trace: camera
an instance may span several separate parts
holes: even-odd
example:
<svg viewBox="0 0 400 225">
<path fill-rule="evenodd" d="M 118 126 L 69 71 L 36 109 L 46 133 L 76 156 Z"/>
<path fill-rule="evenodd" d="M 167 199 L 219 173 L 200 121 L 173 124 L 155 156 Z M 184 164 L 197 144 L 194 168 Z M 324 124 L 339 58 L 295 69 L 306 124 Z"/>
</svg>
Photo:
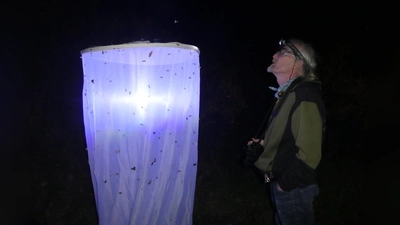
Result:
<svg viewBox="0 0 400 225">
<path fill-rule="evenodd" d="M 252 144 L 242 148 L 243 149 L 245 150 L 245 156 L 243 162 L 243 164 L 247 167 L 254 166 L 254 164 L 258 159 L 264 150 L 264 147 L 258 142 L 253 142 Z"/>
</svg>

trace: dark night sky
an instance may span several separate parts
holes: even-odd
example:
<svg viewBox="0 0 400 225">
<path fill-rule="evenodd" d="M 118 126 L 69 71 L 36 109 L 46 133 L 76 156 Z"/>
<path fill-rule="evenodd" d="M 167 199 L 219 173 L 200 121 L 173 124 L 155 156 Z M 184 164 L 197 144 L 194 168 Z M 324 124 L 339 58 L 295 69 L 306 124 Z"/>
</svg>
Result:
<svg viewBox="0 0 400 225">
<path fill-rule="evenodd" d="M 93 46 L 119 44 L 142 39 L 152 41 L 157 38 L 162 42 L 176 41 L 197 46 L 201 52 L 201 62 L 203 70 L 212 67 L 213 62 L 221 62 L 228 66 L 233 65 L 244 68 L 244 76 L 251 78 L 265 75 L 265 70 L 268 64 L 280 38 L 294 36 L 299 37 L 311 42 L 321 54 L 325 53 L 338 41 L 352 42 L 365 34 L 368 38 L 377 32 L 374 23 L 375 18 L 369 12 L 368 8 L 357 7 L 356 11 L 346 5 L 334 5 L 327 3 L 315 5 L 304 3 L 288 3 L 284 4 L 280 1 L 269 1 L 262 5 L 258 4 L 228 3 L 207 0 L 190 2 L 177 0 L 169 1 L 156 0 L 122 1 L 68 1 L 64 0 L 58 1 L 43 0 L 45 1 L 32 3 L 28 21 L 29 26 L 27 36 L 29 37 L 27 49 L 31 51 L 33 76 L 31 78 L 35 85 L 42 85 L 45 78 L 54 79 L 54 82 L 62 82 L 63 86 L 74 85 L 79 86 L 81 81 L 80 50 Z M 203 72 L 204 77 L 209 76 Z M 175 19 L 180 23 L 174 23 Z"/>
</svg>

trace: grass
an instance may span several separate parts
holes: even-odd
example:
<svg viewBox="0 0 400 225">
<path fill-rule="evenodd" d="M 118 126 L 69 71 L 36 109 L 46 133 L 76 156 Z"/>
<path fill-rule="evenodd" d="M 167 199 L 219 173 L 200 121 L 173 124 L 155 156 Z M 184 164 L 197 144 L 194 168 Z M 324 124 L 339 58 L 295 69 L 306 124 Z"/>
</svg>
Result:
<svg viewBox="0 0 400 225">
<path fill-rule="evenodd" d="M 36 131 L 36 152 L 32 167 L 32 218 L 37 224 L 46 225 L 98 225 L 96 209 L 85 148 L 84 134 L 82 128 L 58 129 L 43 129 Z M 258 225 L 273 224 L 273 212 L 269 199 L 268 188 L 252 169 L 241 167 L 241 152 L 237 140 L 236 134 L 227 134 L 226 141 L 206 153 L 204 149 L 210 150 L 210 146 L 205 147 L 199 146 L 199 158 L 193 217 L 193 225 Z M 342 135 L 332 135 L 326 142 L 324 157 L 321 163 L 319 179 L 320 192 L 315 201 L 315 212 L 317 224 L 326 225 L 361 225 L 368 224 L 365 217 L 365 196 L 363 190 L 366 184 L 365 162 L 361 153 L 363 143 L 360 138 L 345 139 Z"/>
</svg>

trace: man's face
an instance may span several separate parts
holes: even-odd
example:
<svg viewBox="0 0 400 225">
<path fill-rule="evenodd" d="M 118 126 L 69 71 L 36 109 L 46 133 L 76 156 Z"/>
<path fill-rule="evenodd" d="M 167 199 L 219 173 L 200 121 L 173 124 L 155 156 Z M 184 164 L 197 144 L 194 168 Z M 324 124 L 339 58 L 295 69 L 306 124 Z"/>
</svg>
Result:
<svg viewBox="0 0 400 225">
<path fill-rule="evenodd" d="M 281 46 L 273 56 L 272 64 L 268 67 L 267 71 L 271 73 L 277 74 L 282 73 L 291 72 L 293 69 L 296 57 L 294 56 L 293 52 L 290 48 L 286 46 Z"/>
</svg>

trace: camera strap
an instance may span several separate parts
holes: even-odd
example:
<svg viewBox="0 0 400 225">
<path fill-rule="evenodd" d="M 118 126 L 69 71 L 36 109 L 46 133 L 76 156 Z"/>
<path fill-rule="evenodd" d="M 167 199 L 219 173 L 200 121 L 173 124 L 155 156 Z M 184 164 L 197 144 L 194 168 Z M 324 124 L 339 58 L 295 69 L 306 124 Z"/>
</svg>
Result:
<svg viewBox="0 0 400 225">
<path fill-rule="evenodd" d="M 264 136 L 267 129 L 267 127 L 264 128 L 264 130 L 263 134 L 259 137 L 258 136 L 268 120 L 271 114 L 273 108 L 277 100 L 277 98 L 274 98 L 269 108 L 267 113 L 260 126 L 257 132 L 254 137 L 260 139 L 261 142 L 261 140 Z"/>
</svg>

